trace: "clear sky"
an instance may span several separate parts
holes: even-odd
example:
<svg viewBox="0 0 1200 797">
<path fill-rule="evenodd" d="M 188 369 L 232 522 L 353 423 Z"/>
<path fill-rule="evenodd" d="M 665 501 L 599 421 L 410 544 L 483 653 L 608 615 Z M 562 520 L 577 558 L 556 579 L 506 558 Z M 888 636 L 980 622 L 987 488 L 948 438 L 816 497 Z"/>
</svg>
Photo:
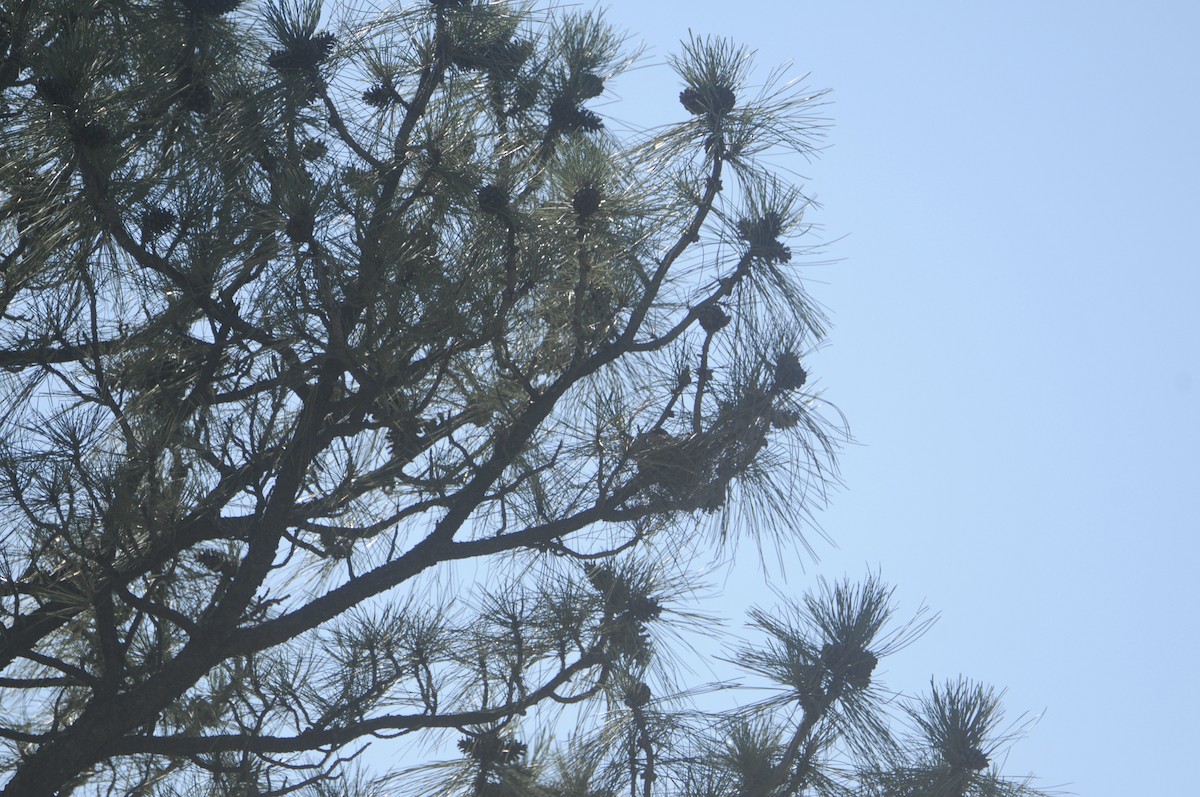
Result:
<svg viewBox="0 0 1200 797">
<path fill-rule="evenodd" d="M 942 614 L 932 632 L 887 663 L 887 684 L 906 690 L 961 673 L 1006 689 L 1009 715 L 1042 714 L 1040 721 L 1012 750 L 1005 770 L 1089 797 L 1193 793 L 1200 699 L 1195 603 L 1200 542 L 1200 257 L 1197 253 L 1200 174 L 1200 5 L 1192 2 L 966 1 L 689 2 L 614 0 L 608 18 L 650 47 L 646 64 L 658 63 L 688 31 L 723 34 L 756 48 L 761 66 L 791 62 L 813 87 L 831 87 L 829 147 L 818 163 L 795 164 L 824 208 L 813 216 L 836 264 L 809 268 L 811 292 L 830 310 L 836 328 L 812 365 L 830 399 L 847 414 L 857 441 L 841 458 L 845 485 L 818 519 L 839 547 L 817 542 L 822 561 L 793 569 L 788 588 L 803 589 L 816 577 L 881 571 L 908 610 L 924 602 Z M 642 69 L 612 86 L 620 98 L 600 111 L 635 122 L 674 102 L 675 87 L 668 69 Z M 726 591 L 743 595 L 760 583 L 751 566 L 731 578 Z"/>
</svg>

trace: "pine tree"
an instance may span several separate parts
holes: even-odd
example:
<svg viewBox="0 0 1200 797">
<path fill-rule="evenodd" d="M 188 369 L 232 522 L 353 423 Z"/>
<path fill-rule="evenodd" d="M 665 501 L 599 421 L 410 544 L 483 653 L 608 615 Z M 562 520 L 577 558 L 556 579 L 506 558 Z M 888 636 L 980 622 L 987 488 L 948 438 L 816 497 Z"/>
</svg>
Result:
<svg viewBox="0 0 1200 797">
<path fill-rule="evenodd" d="M 691 704 L 663 635 L 688 620 L 689 556 L 757 534 L 796 540 L 804 513 L 832 479 L 839 431 L 801 363 L 826 330 L 792 259 L 811 202 L 761 157 L 779 151 L 809 154 L 823 127 L 820 96 L 775 78 L 754 90 L 747 51 L 720 39 L 691 39 L 672 62 L 681 80 L 676 123 L 640 136 L 615 136 L 595 105 L 632 60 L 625 41 L 596 13 L 452 0 L 326 13 L 314 0 L 245 5 L 239 0 L 3 0 L 0 9 L 0 358 L 5 398 L 0 424 L 0 759 L 5 795 L 367 795 L 372 794 L 557 795 L 1030 794 L 991 767 L 1000 733 L 995 695 L 960 681 L 911 706 L 916 740 L 905 740 L 873 677 L 876 664 L 920 627 L 890 624 L 891 592 L 876 580 L 827 586 L 802 600 L 752 616 L 763 641 L 737 654 L 748 673 L 778 687 L 770 698 L 732 710 L 703 712 Z M 440 749 L 440 765 L 366 767 L 363 747 L 397 735 Z"/>
</svg>

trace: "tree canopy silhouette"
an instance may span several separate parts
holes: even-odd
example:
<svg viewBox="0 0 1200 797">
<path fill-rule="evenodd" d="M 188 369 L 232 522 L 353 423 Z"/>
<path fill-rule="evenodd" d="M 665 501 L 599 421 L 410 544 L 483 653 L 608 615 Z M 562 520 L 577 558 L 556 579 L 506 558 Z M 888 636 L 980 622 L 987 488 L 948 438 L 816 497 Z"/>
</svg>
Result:
<svg viewBox="0 0 1200 797">
<path fill-rule="evenodd" d="M 921 626 L 889 623 L 891 592 L 876 580 L 831 586 L 752 618 L 762 637 L 736 655 L 750 675 L 776 686 L 770 697 L 725 712 L 695 710 L 662 634 L 688 622 L 689 555 L 747 534 L 797 540 L 805 513 L 832 479 L 840 436 L 803 363 L 826 325 L 798 278 L 809 199 L 762 156 L 783 151 L 808 155 L 822 130 L 821 95 L 775 75 L 753 88 L 748 52 L 721 39 L 692 38 L 671 62 L 680 79 L 675 123 L 646 133 L 615 134 L 597 103 L 632 60 L 624 40 L 596 13 L 447 0 L 372 9 L 295 0 L 251 6 L 235 0 L 3 0 L 0 4 L 0 514 L 0 763 L 6 795 L 356 795 L 440 791 L 475 795 L 838 794 L 1019 793 L 988 766 L 998 743 L 995 695 L 963 681 L 911 705 L 922 742 L 903 743 L 873 677 L 877 663 Z M 441 765 L 382 773 L 358 756 L 367 742 L 394 737 L 435 738 L 455 756 Z M 577 732 L 539 737 L 562 706 Z"/>
</svg>

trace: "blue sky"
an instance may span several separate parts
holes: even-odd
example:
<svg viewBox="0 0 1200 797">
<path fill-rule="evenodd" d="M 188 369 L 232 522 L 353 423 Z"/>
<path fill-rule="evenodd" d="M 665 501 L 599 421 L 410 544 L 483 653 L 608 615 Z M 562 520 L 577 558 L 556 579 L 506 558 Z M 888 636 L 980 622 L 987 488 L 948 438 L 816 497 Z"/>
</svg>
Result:
<svg viewBox="0 0 1200 797">
<path fill-rule="evenodd" d="M 816 577 L 881 571 L 907 610 L 926 603 L 942 617 L 925 638 L 887 662 L 887 684 L 906 690 L 961 673 L 1006 689 L 1008 713 L 1043 715 L 1009 756 L 1006 769 L 1088 797 L 1190 793 L 1200 711 L 1194 571 L 1200 558 L 1200 257 L 1197 253 L 1200 120 L 1198 110 L 1200 5 L 1182 2 L 753 2 L 617 2 L 608 18 L 650 47 L 645 64 L 658 64 L 688 32 L 725 34 L 756 49 L 761 67 L 787 62 L 813 86 L 831 88 L 829 146 L 818 163 L 795 163 L 823 208 L 812 217 L 829 249 L 808 271 L 811 291 L 830 311 L 836 328 L 812 364 L 828 397 L 847 414 L 857 441 L 841 458 L 845 485 L 818 519 L 839 547 L 818 543 L 821 562 L 792 567 L 787 588 L 803 589 Z M 667 68 L 651 66 L 613 85 L 619 99 L 602 111 L 632 122 L 654 116 L 678 91 Z M 731 576 L 726 593 L 747 594 L 761 584 L 752 563 Z"/>
</svg>

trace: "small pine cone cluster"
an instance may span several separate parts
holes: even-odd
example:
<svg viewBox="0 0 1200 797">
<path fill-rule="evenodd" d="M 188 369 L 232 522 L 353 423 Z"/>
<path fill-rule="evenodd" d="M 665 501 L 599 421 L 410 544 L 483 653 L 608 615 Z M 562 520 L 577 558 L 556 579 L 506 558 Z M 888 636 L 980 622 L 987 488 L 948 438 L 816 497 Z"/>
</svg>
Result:
<svg viewBox="0 0 1200 797">
<path fill-rule="evenodd" d="M 516 763 L 526 755 L 528 748 L 526 744 L 513 738 L 501 738 L 497 731 L 488 731 L 478 735 L 462 737 L 457 744 L 460 751 L 481 763 L 491 765 L 495 764 L 508 765 Z"/>
<path fill-rule="evenodd" d="M 362 93 L 362 98 L 365 103 L 372 107 L 382 110 L 398 102 L 400 98 L 393 86 L 388 83 L 380 83 L 372 86 Z"/>
<path fill-rule="evenodd" d="M 653 696 L 650 687 L 644 682 L 638 681 L 625 690 L 623 701 L 626 706 L 632 709 L 640 708 L 648 704 Z"/>
<path fill-rule="evenodd" d="M 508 191 L 502 187 L 494 184 L 487 184 L 478 191 L 477 197 L 479 209 L 485 213 L 503 217 L 507 217 L 511 211 Z"/>
<path fill-rule="evenodd" d="M 574 211 L 581 220 L 587 219 L 596 213 L 602 201 L 602 195 L 599 189 L 591 185 L 583 185 L 575 191 L 572 198 L 572 207 Z"/>
<path fill-rule="evenodd" d="M 590 72 L 586 72 L 579 75 L 576 81 L 576 85 L 575 96 L 580 100 L 585 100 L 594 98 L 599 96 L 604 92 L 605 80 L 600 76 Z"/>
<path fill-rule="evenodd" d="M 872 674 L 878 663 L 878 659 L 876 655 L 867 650 L 855 649 L 840 642 L 823 644 L 820 656 L 822 664 L 833 673 L 840 676 L 845 684 L 852 689 L 866 689 L 870 684 Z"/>
<path fill-rule="evenodd" d="M 737 224 L 738 235 L 743 240 L 750 244 L 750 254 L 769 262 L 782 263 L 790 262 L 792 251 L 778 240 L 783 231 L 783 218 L 778 212 L 771 211 L 756 219 L 742 219 Z"/>
<path fill-rule="evenodd" d="M 301 209 L 290 216 L 286 223 L 284 232 L 294 243 L 302 243 L 311 241 L 315 230 L 315 217 L 312 211 L 308 209 Z"/>
<path fill-rule="evenodd" d="M 453 64 L 461 69 L 483 71 L 503 79 L 513 79 L 533 53 L 534 47 L 531 42 L 521 39 L 514 39 L 479 43 L 460 44 L 454 51 L 451 59 Z"/>
<path fill-rule="evenodd" d="M 697 116 L 708 114 L 715 116 L 723 116 L 733 109 L 736 103 L 736 95 L 731 87 L 724 85 L 718 85 L 710 88 L 700 89 L 689 87 L 680 93 L 679 101 L 688 112 Z"/>
<path fill-rule="evenodd" d="M 327 145 L 322 141 L 315 139 L 307 139 L 300 145 L 299 152 L 301 158 L 306 161 L 311 161 L 318 160 L 326 155 L 328 151 Z"/>
<path fill-rule="evenodd" d="M 788 430 L 796 428 L 799 424 L 802 418 L 801 414 L 793 410 L 780 409 L 772 411 L 771 418 L 771 423 L 772 427 L 782 430 Z"/>
<path fill-rule="evenodd" d="M 208 85 L 201 83 L 185 85 L 181 90 L 182 105 L 184 109 L 202 116 L 209 114 L 214 108 L 214 93 Z"/>
<path fill-rule="evenodd" d="M 807 373 L 801 364 L 797 355 L 791 352 L 785 352 L 779 355 L 776 364 L 774 378 L 771 389 L 773 393 L 787 392 L 803 387 L 807 380 Z"/>
<path fill-rule="evenodd" d="M 77 103 L 77 86 L 67 79 L 55 76 L 46 76 L 36 80 L 35 87 L 37 95 L 47 102 L 53 105 L 67 107 L 74 107 Z"/>
<path fill-rule="evenodd" d="M 268 65 L 280 71 L 297 71 L 309 73 L 315 73 L 318 66 L 330 57 L 336 44 L 336 37 L 329 33 L 320 33 L 306 39 L 299 39 L 288 44 L 285 48 L 273 51 L 267 61 Z"/>
<path fill-rule="evenodd" d="M 213 549 L 204 548 L 196 551 L 196 559 L 203 567 L 211 572 L 230 577 L 236 573 L 237 567 L 237 562 L 224 553 Z"/>
<path fill-rule="evenodd" d="M 80 146 L 91 149 L 103 148 L 112 141 L 112 131 L 108 126 L 98 122 L 86 122 L 75 127 L 74 131 L 75 139 Z"/>
<path fill-rule="evenodd" d="M 954 751 L 948 756 L 950 764 L 958 769 L 969 771 L 977 771 L 985 769 L 989 766 L 990 761 L 986 754 L 978 747 L 973 746 Z"/>
<path fill-rule="evenodd" d="M 560 95 L 551 102 L 549 109 L 549 130 L 551 134 L 570 133 L 579 131 L 590 132 L 597 132 L 603 129 L 603 122 L 597 114 L 581 106 L 574 98 L 564 95 Z"/>
<path fill-rule="evenodd" d="M 241 4 L 242 0 L 181 0 L 182 4 L 195 15 L 199 17 L 207 16 L 211 17 L 223 15 L 235 11 Z"/>
<path fill-rule="evenodd" d="M 731 319 L 730 316 L 718 305 L 713 304 L 702 307 L 698 314 L 697 320 L 704 331 L 709 334 L 713 334 L 727 326 Z"/>
<path fill-rule="evenodd" d="M 141 213 L 141 230 L 145 240 L 156 238 L 169 230 L 175 223 L 177 219 L 176 214 L 166 207 L 156 206 Z"/>
</svg>

